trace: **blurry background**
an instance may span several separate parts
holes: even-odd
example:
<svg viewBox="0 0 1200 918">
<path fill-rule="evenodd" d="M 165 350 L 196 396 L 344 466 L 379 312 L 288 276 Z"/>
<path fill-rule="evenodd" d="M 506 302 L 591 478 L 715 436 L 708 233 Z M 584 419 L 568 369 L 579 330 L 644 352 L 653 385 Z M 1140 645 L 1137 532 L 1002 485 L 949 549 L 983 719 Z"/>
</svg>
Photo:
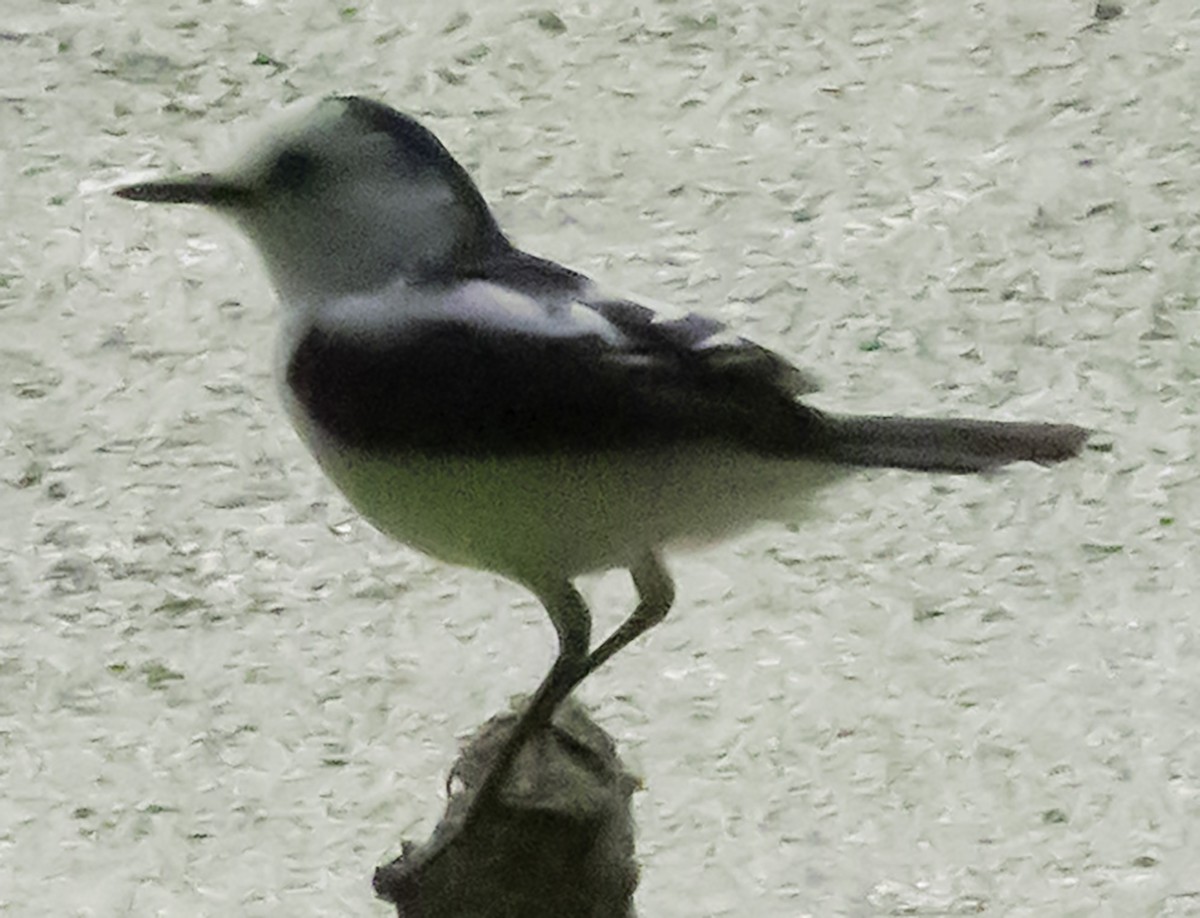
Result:
<svg viewBox="0 0 1200 918">
<path fill-rule="evenodd" d="M 449 568 L 392 544 L 357 520 L 297 443 L 271 383 L 274 298 L 246 242 L 209 213 L 130 206 L 107 195 L 116 183 L 221 161 L 267 112 L 301 96 L 366 93 L 419 116 L 469 168 L 516 242 L 625 289 L 713 314 L 816 372 L 825 408 L 1076 421 L 1103 430 L 1111 449 L 1054 469 L 1020 466 L 983 480 L 868 473 L 826 494 L 823 517 L 795 530 L 775 526 L 674 562 L 681 595 L 670 619 L 590 681 L 581 694 L 646 781 L 637 799 L 643 915 L 1200 915 L 1200 650 L 1193 593 L 1200 570 L 1200 485 L 1197 481 L 1200 17 L 1187 0 L 1094 8 L 1089 2 L 670 2 L 566 4 L 147 2 L 28 0 L 3 15 L 0 117 L 0 912 L 16 915 L 381 915 L 368 884 L 373 866 L 431 828 L 458 737 L 537 683 L 555 646 L 544 612 L 522 591 L 489 575 Z M 632 590 L 619 574 L 584 582 L 604 632 L 628 611 Z"/>
</svg>

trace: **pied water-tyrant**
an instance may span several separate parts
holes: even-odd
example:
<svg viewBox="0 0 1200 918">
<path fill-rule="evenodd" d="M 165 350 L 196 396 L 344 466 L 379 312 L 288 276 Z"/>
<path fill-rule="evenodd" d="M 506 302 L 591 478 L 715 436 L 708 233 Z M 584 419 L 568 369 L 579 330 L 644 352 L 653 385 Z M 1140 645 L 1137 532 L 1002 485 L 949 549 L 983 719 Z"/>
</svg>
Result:
<svg viewBox="0 0 1200 918">
<path fill-rule="evenodd" d="M 732 333 L 718 321 L 691 313 L 670 319 L 630 298 L 610 294 L 574 270 L 520 251 L 507 239 L 471 178 L 434 135 L 409 116 L 361 97 L 329 97 L 309 106 L 228 170 L 133 184 L 115 193 L 132 201 L 203 204 L 233 219 L 256 243 L 282 303 L 280 358 L 284 400 L 294 425 L 320 465 L 360 513 L 389 536 L 447 562 L 492 571 L 528 587 L 543 604 L 557 632 L 559 651 L 480 797 L 494 790 L 516 751 L 587 674 L 666 615 L 675 591 L 661 554 L 672 546 L 712 541 L 766 519 L 796 520 L 816 491 L 861 467 L 893 467 L 926 472 L 981 473 L 1015 461 L 1056 463 L 1079 454 L 1089 432 L 1072 424 L 835 415 L 807 406 L 800 398 L 815 389 L 810 377 L 776 354 Z M 591 614 L 572 582 L 581 574 L 615 568 L 629 570 L 639 596 L 635 610 L 606 641 L 591 649 Z"/>
</svg>

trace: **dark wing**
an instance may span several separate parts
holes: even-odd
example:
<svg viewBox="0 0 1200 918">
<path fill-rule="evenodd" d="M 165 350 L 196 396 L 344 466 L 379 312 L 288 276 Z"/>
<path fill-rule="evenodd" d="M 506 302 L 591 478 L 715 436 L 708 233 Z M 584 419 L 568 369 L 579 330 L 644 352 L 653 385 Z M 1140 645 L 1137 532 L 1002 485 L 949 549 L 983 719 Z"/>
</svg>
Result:
<svg viewBox="0 0 1200 918">
<path fill-rule="evenodd" d="M 431 312 L 364 335 L 362 328 L 316 323 L 297 345 L 286 370 L 289 389 L 323 430 L 346 444 L 374 451 L 418 450 L 430 453 L 500 455 L 643 448 L 706 439 L 766 455 L 800 455 L 822 427 L 821 414 L 800 404 L 796 396 L 813 388 L 811 380 L 778 356 L 750 342 L 730 336 L 720 323 L 694 315 L 663 321 L 649 308 L 626 300 L 595 297 L 585 279 L 538 271 L 536 259 L 516 264 L 523 276 L 478 278 L 472 295 L 483 300 L 468 316 L 461 307 Z M 503 314 L 517 296 L 523 309 Z"/>
</svg>

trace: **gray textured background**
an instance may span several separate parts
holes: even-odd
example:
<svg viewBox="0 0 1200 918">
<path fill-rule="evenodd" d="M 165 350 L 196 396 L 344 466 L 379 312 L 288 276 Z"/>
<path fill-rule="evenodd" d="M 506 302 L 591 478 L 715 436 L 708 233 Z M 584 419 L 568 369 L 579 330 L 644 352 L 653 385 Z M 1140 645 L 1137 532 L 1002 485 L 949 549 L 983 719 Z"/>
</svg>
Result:
<svg viewBox="0 0 1200 918">
<path fill-rule="evenodd" d="M 393 545 L 354 518 L 287 429 L 270 383 L 273 297 L 247 245 L 218 220 L 194 210 L 137 208 L 106 195 L 121 180 L 210 162 L 284 101 L 338 90 L 368 93 L 421 116 L 471 170 L 517 242 L 644 295 L 711 312 L 818 373 L 829 408 L 1075 420 L 1104 430 L 1113 449 L 1052 470 L 1020 466 L 985 481 L 870 473 L 828 494 L 824 517 L 794 532 L 777 526 L 675 562 L 681 593 L 673 618 L 591 681 L 582 694 L 646 779 L 638 801 L 644 915 L 1200 915 L 1200 643 L 1195 635 L 1200 491 L 1197 481 L 1200 20 L 1191 1 L 1133 2 L 1120 18 L 1098 25 L 1089 2 L 894 2 L 569 4 L 556 9 L 425 3 L 348 7 L 316 2 L 10 2 L 3 17 L 0 134 L 0 913 L 18 915 L 386 915 L 370 898 L 370 868 L 431 827 L 456 737 L 533 685 L 552 656 L 552 632 L 530 597 L 491 576 L 451 569 Z M 616 575 L 584 584 L 606 628 L 628 608 L 629 586 Z"/>
</svg>

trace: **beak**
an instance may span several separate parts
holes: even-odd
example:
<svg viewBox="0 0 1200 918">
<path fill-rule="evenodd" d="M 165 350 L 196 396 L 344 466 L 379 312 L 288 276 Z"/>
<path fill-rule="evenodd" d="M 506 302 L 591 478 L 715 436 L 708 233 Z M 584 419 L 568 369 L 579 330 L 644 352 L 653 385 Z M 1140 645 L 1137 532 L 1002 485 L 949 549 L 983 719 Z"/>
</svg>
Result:
<svg viewBox="0 0 1200 918">
<path fill-rule="evenodd" d="M 133 184 L 116 189 L 113 193 L 119 197 L 134 201 L 150 203 L 172 203 L 197 204 L 223 208 L 242 208 L 252 203 L 254 196 L 250 188 L 209 172 L 167 180 L 160 180 Z"/>
</svg>

